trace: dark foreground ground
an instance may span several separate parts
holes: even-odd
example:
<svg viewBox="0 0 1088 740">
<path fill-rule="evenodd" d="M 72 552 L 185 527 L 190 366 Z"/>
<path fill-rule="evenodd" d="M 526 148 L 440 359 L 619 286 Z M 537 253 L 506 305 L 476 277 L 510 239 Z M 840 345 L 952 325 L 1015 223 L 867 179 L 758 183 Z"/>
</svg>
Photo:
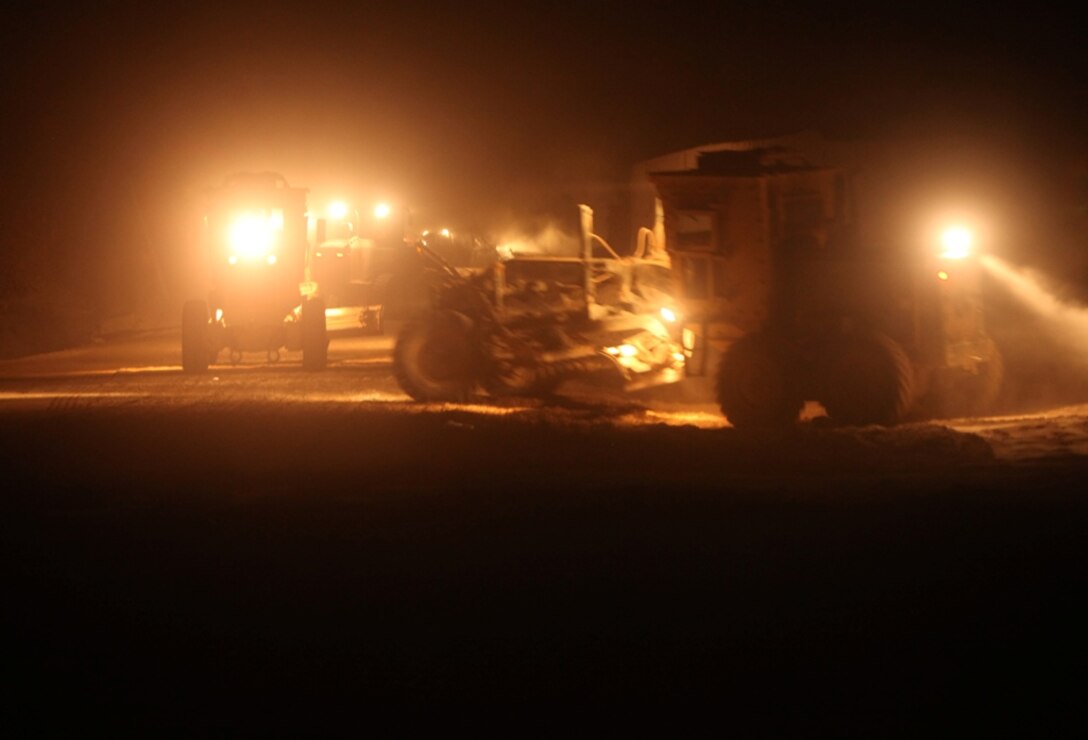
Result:
<svg viewBox="0 0 1088 740">
<path fill-rule="evenodd" d="M 0 417 L 0 456 L 5 476 L 3 512 L 6 725 L 44 734 L 75 717 L 86 731 L 101 725 L 186 733 L 344 730 L 361 735 L 392 710 L 402 729 L 430 721 L 477 730 L 511 708 L 534 707 L 511 726 L 519 734 L 586 734 L 595 725 L 574 723 L 579 708 L 594 710 L 603 727 L 649 730 L 648 714 L 661 704 L 689 706 L 666 715 L 669 735 L 700 717 L 720 734 L 813 735 L 821 724 L 880 735 L 927 729 L 1070 735 L 1084 732 L 1088 610 L 1083 604 L 1088 523 L 1084 458 L 1041 460 L 1028 465 L 996 462 L 981 439 L 925 425 L 906 432 L 806 430 L 784 438 L 752 438 L 729 429 L 621 428 L 572 417 L 562 424 L 477 414 L 257 405 L 222 411 L 200 404 L 185 408 L 14 410 Z M 451 702 L 475 715 L 468 725 L 446 719 Z"/>
</svg>

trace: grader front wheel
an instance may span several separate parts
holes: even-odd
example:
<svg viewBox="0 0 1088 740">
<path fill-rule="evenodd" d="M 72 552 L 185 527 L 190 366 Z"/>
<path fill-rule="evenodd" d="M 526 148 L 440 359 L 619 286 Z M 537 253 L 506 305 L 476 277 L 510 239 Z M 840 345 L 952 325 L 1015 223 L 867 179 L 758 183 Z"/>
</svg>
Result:
<svg viewBox="0 0 1088 740">
<path fill-rule="evenodd" d="M 439 311 L 408 322 L 400 332 L 394 349 L 393 368 L 398 383 L 409 396 L 418 401 L 463 401 L 470 395 L 477 382 L 479 363 L 471 335 L 471 324 L 467 317 L 452 311 Z"/>
</svg>

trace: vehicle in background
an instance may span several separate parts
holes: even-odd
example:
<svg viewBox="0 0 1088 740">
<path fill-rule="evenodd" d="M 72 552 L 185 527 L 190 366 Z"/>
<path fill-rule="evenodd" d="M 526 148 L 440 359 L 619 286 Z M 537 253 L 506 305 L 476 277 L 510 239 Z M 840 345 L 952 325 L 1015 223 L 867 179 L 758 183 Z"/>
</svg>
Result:
<svg viewBox="0 0 1088 740">
<path fill-rule="evenodd" d="M 271 172 L 233 174 L 221 186 L 208 190 L 208 210 L 205 220 L 203 253 L 208 290 L 206 298 L 185 301 L 182 314 L 182 368 L 187 373 L 203 372 L 216 361 L 223 350 L 228 350 L 231 363 L 238 363 L 245 352 L 265 352 L 269 361 L 279 361 L 281 350 L 301 351 L 303 368 L 318 371 L 326 366 L 328 339 L 325 321 L 325 303 L 309 273 L 308 260 L 306 189 L 289 186 L 282 175 Z"/>
<path fill-rule="evenodd" d="M 329 306 L 344 307 L 358 311 L 358 324 L 366 333 L 383 334 L 386 318 L 402 319 L 426 307 L 429 294 L 421 264 L 413 247 L 414 241 L 409 235 L 410 217 L 405 209 L 381 203 L 362 209 L 340 200 L 329 205 L 325 215 L 316 220 L 313 274 Z"/>
</svg>

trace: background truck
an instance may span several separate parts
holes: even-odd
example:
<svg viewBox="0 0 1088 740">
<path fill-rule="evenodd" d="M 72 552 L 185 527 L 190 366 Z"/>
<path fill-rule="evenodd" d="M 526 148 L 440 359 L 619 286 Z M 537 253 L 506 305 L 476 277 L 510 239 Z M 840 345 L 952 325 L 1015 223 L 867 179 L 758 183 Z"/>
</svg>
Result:
<svg viewBox="0 0 1088 740">
<path fill-rule="evenodd" d="M 981 413 L 991 406 L 999 390 L 1003 373 L 1000 353 L 985 329 L 979 270 L 970 253 L 968 233 L 922 253 L 896 249 L 879 250 L 857 240 L 850 182 L 841 170 L 811 166 L 794 152 L 776 148 L 703 152 L 695 169 L 650 174 L 663 207 L 667 248 L 672 259 L 688 376 L 712 378 L 720 408 L 736 427 L 778 427 L 793 424 L 806 401 L 819 401 L 832 419 L 845 424 L 890 424 L 917 417 Z"/>
<path fill-rule="evenodd" d="M 282 175 L 273 172 L 233 174 L 220 187 L 209 189 L 204 234 L 205 272 L 209 286 L 206 298 L 185 301 L 182 314 L 182 368 L 189 373 L 205 371 L 224 349 L 229 350 L 231 363 L 240 362 L 243 352 L 258 351 L 267 353 L 269 361 L 278 361 L 281 349 L 301 351 L 304 369 L 319 370 L 326 366 L 328 339 L 325 321 L 325 300 L 317 292 L 309 270 L 310 251 L 307 239 L 306 189 L 289 186 Z"/>
</svg>

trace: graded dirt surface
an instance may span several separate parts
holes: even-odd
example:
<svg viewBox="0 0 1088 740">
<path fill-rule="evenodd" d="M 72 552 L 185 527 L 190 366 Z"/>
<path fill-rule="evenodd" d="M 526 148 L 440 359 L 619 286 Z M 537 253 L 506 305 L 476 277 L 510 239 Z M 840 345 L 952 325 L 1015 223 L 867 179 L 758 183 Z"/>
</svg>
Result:
<svg viewBox="0 0 1088 740">
<path fill-rule="evenodd" d="M 379 361 L 346 363 L 315 377 L 290 366 L 226 368 L 192 379 L 163 363 L 160 370 L 7 374 L 0 386 L 0 454 L 6 479 L 2 525 L 5 569 L 5 621 L 12 725 L 46 733 L 75 711 L 91 726 L 184 733 L 366 731 L 372 718 L 393 713 L 403 729 L 442 716 L 452 702 L 486 724 L 503 708 L 532 707 L 517 729 L 560 733 L 586 707 L 611 728 L 646 729 L 642 714 L 663 703 L 689 706 L 669 717 L 673 731 L 698 717 L 718 716 L 721 730 L 755 726 L 772 736 L 823 726 L 887 734 L 940 726 L 1028 732 L 1077 728 L 1085 661 L 1086 458 L 1078 446 L 1085 416 L 1075 406 L 1053 416 L 1067 432 L 1035 431 L 1053 443 L 1038 454 L 999 438 L 1029 435 L 1046 415 L 861 429 L 831 429 L 811 422 L 786 435 L 741 434 L 701 407 L 656 408 L 632 399 L 478 402 L 456 406 L 413 403 L 400 394 Z M 967 724 L 937 722 L 949 710 Z"/>
</svg>

